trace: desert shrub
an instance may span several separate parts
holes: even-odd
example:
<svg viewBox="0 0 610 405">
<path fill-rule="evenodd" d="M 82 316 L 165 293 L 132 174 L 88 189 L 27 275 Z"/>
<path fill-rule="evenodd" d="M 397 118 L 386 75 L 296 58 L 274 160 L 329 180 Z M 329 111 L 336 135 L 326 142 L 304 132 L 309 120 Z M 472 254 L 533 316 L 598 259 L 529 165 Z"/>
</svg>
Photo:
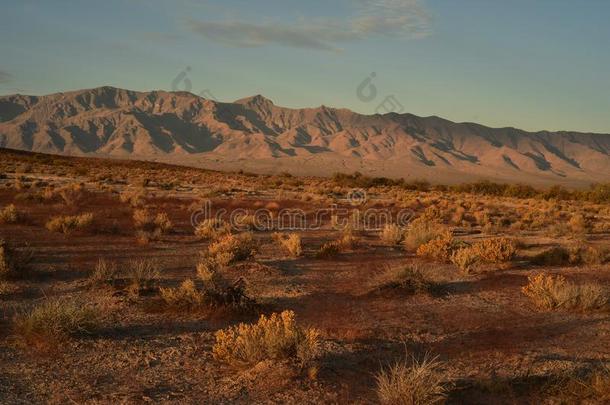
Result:
<svg viewBox="0 0 610 405">
<path fill-rule="evenodd" d="M 569 255 L 569 264 L 582 264 L 591 265 L 602 264 L 608 261 L 610 255 L 607 249 L 599 247 L 582 244 L 577 244 L 566 248 Z"/>
<path fill-rule="evenodd" d="M 265 360 L 280 361 L 295 361 L 304 365 L 315 359 L 319 351 L 319 335 L 316 330 L 301 327 L 297 324 L 294 312 L 290 311 L 285 311 L 280 314 L 273 313 L 269 318 L 262 314 L 257 324 L 243 324 L 218 331 L 216 335 L 216 342 L 213 348 L 213 355 L 216 360 L 235 366 L 250 366 Z"/>
<path fill-rule="evenodd" d="M 247 231 L 254 230 L 256 227 L 257 222 L 255 216 L 250 214 L 243 215 L 239 215 L 234 218 L 234 225 L 237 230 L 243 231 Z"/>
<path fill-rule="evenodd" d="M 287 235 L 284 235 L 280 233 L 274 233 L 273 238 L 287 253 L 294 257 L 301 256 L 302 252 L 302 244 L 300 235 L 295 233 Z"/>
<path fill-rule="evenodd" d="M 348 225 L 343 229 L 342 234 L 338 241 L 337 241 L 340 246 L 340 250 L 348 250 L 355 249 L 358 244 L 358 238 L 354 234 L 352 226 Z"/>
<path fill-rule="evenodd" d="M 147 209 L 135 209 L 133 215 L 134 226 L 136 229 L 136 236 L 141 244 L 145 244 L 149 241 L 159 239 L 162 235 L 171 231 L 173 225 L 166 213 L 160 212 L 155 215 L 151 214 Z"/>
<path fill-rule="evenodd" d="M 449 231 L 445 231 L 445 233 L 436 238 L 431 240 L 424 244 L 420 245 L 417 251 L 417 256 L 429 258 L 434 260 L 446 262 L 450 260 L 453 252 L 457 248 L 456 242 Z"/>
<path fill-rule="evenodd" d="M 469 273 L 473 269 L 476 264 L 480 262 L 480 258 L 476 252 L 470 247 L 466 247 L 464 248 L 458 249 L 452 253 L 450 258 L 451 262 L 464 272 Z"/>
<path fill-rule="evenodd" d="M 63 299 L 50 299 L 29 310 L 18 313 L 13 320 L 13 332 L 22 346 L 36 349 L 49 348 L 55 345 L 60 345 L 68 337 L 84 333 L 89 333 L 97 326 L 99 318 L 98 313 L 93 307 L 82 302 Z"/>
<path fill-rule="evenodd" d="M 528 277 L 528 284 L 522 288 L 523 293 L 531 299 L 537 307 L 547 310 L 564 309 L 596 310 L 606 308 L 610 302 L 610 295 L 608 290 L 599 285 L 588 283 L 579 285 L 568 281 L 561 275 L 556 276 L 544 274 L 540 274 Z"/>
<path fill-rule="evenodd" d="M 112 284 L 115 280 L 117 276 L 117 267 L 116 263 L 108 261 L 104 259 L 99 259 L 93 271 L 90 275 L 88 280 L 90 285 L 94 286 L 95 285 Z"/>
<path fill-rule="evenodd" d="M 128 263 L 127 272 L 127 278 L 129 282 L 128 291 L 133 295 L 138 295 L 142 292 L 149 291 L 155 288 L 159 281 L 161 273 L 159 263 L 154 260 L 141 259 L 137 260 L 133 260 Z"/>
<path fill-rule="evenodd" d="M 81 184 L 72 183 L 74 184 L 69 184 L 60 188 L 55 191 L 55 194 L 59 196 L 65 205 L 74 206 L 79 206 L 83 204 L 84 200 L 88 197 L 88 193 L 84 186 Z"/>
<path fill-rule="evenodd" d="M 153 218 L 149 210 L 145 209 L 136 209 L 133 213 L 134 226 L 139 229 L 143 229 L 148 230 L 154 228 Z"/>
<path fill-rule="evenodd" d="M 419 217 L 412 222 L 407 230 L 404 243 L 406 248 L 412 250 L 417 250 L 422 245 L 440 237 L 447 232 L 446 228 L 441 224 L 427 219 L 423 217 Z"/>
<path fill-rule="evenodd" d="M 323 244 L 320 248 L 316 253 L 316 258 L 329 258 L 338 255 L 341 251 L 341 245 L 336 241 L 331 241 Z"/>
<path fill-rule="evenodd" d="M 143 206 L 145 201 L 146 194 L 144 189 L 138 189 L 136 190 L 129 190 L 125 191 L 120 194 L 119 198 L 122 203 L 127 203 L 131 206 L 135 208 Z"/>
<path fill-rule="evenodd" d="M 489 263 L 502 263 L 510 261 L 513 259 L 517 251 L 517 245 L 514 240 L 502 237 L 500 238 L 494 238 L 476 242 L 472 247 L 473 253 L 483 261 Z"/>
<path fill-rule="evenodd" d="M 6 241 L 0 238 L 0 281 L 18 276 L 20 272 L 26 269 L 32 259 L 33 255 L 30 249 L 16 250 Z"/>
<path fill-rule="evenodd" d="M 198 290 L 193 280 L 187 279 L 177 288 L 160 288 L 159 291 L 161 298 L 169 307 L 180 309 L 192 309 L 200 307 L 204 301 L 204 294 Z"/>
<path fill-rule="evenodd" d="M 381 240 L 386 244 L 391 245 L 396 245 L 400 243 L 403 239 L 404 233 L 403 229 L 399 226 L 395 224 L 386 224 L 383 229 L 380 235 Z"/>
<path fill-rule="evenodd" d="M 154 225 L 155 225 L 155 229 L 158 229 L 164 234 L 172 230 L 173 225 L 166 212 L 159 212 L 155 217 L 153 221 Z"/>
<path fill-rule="evenodd" d="M 258 249 L 256 241 L 255 241 L 252 233 L 248 232 L 236 235 L 228 234 L 220 237 L 217 241 L 209 245 L 207 253 L 205 257 L 216 262 L 222 266 L 226 266 L 249 259 L 255 255 Z"/>
<path fill-rule="evenodd" d="M 0 280 L 0 297 L 3 295 L 7 294 L 10 292 L 11 288 L 11 286 L 6 282 L 1 279 Z"/>
<path fill-rule="evenodd" d="M 203 285 L 199 289 L 193 280 L 185 280 L 178 288 L 160 288 L 160 295 L 162 300 L 169 309 L 197 311 L 198 310 L 211 310 L 221 308 L 226 308 L 243 311 L 248 311 L 254 309 L 256 305 L 256 301 L 246 294 L 245 283 L 240 279 L 231 284 L 216 271 L 206 266 L 198 265 L 198 275 Z"/>
<path fill-rule="evenodd" d="M 18 222 L 22 216 L 16 208 L 14 204 L 11 204 L 0 210 L 0 224 L 13 224 Z"/>
<path fill-rule="evenodd" d="M 92 213 L 87 213 L 73 216 L 60 216 L 54 217 L 46 223 L 46 227 L 49 231 L 54 232 L 59 232 L 67 235 L 77 230 L 83 230 L 89 227 L 93 222 L 94 217 Z"/>
<path fill-rule="evenodd" d="M 231 228 L 230 224 L 225 221 L 218 219 L 207 219 L 196 226 L 195 230 L 195 234 L 199 239 L 204 240 L 214 239 L 231 232 Z"/>
<path fill-rule="evenodd" d="M 580 234 L 586 233 L 589 229 L 589 225 L 587 221 L 583 215 L 581 214 L 575 214 L 569 219 L 568 224 L 569 228 L 575 233 Z"/>
<path fill-rule="evenodd" d="M 411 293 L 421 293 L 432 292 L 439 286 L 429 275 L 425 268 L 415 265 L 410 266 L 398 267 L 389 267 L 376 281 L 377 288 L 396 288 Z"/>
<path fill-rule="evenodd" d="M 376 391 L 379 399 L 382 404 L 393 405 L 426 405 L 440 403 L 444 402 L 446 397 L 446 389 L 443 382 L 444 378 L 442 374 L 439 370 L 440 364 L 436 358 L 429 358 L 427 355 L 423 360 L 419 361 L 413 358 L 410 365 L 405 361 L 401 361 L 386 369 L 382 369 L 376 376 L 377 387 Z"/>
<path fill-rule="evenodd" d="M 158 231 L 152 231 L 136 230 L 135 235 L 136 240 L 137 244 L 142 245 L 147 245 L 152 241 L 156 241 L 160 239 L 162 234 Z"/>
</svg>

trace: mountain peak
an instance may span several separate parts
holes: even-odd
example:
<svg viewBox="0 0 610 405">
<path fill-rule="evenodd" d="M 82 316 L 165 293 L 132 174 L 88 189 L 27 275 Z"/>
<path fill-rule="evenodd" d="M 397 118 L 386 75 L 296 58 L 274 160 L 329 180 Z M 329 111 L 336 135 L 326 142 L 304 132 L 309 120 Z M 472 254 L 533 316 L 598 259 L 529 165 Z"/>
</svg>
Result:
<svg viewBox="0 0 610 405">
<path fill-rule="evenodd" d="M 253 96 L 240 99 L 234 102 L 237 104 L 247 105 L 252 106 L 261 106 L 265 105 L 268 106 L 272 106 L 274 105 L 273 101 L 259 94 Z"/>
</svg>

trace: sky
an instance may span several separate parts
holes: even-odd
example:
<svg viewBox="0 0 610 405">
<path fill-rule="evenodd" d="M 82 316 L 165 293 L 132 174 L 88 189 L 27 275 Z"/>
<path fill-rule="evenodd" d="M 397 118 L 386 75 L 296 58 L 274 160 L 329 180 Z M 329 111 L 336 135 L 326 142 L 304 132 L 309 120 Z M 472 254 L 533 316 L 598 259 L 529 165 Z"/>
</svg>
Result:
<svg viewBox="0 0 610 405">
<path fill-rule="evenodd" d="M 38 95 L 107 85 L 134 90 L 184 90 L 226 102 L 261 93 L 278 105 L 294 108 L 324 106 L 347 108 L 367 114 L 389 110 L 425 116 L 437 115 L 458 122 L 475 122 L 494 127 L 512 126 L 528 130 L 567 130 L 610 133 L 610 0 L 310 0 L 306 1 L 288 0 L 114 0 L 98 1 L 78 0 L 0 1 L 0 94 L 25 94 Z"/>
</svg>

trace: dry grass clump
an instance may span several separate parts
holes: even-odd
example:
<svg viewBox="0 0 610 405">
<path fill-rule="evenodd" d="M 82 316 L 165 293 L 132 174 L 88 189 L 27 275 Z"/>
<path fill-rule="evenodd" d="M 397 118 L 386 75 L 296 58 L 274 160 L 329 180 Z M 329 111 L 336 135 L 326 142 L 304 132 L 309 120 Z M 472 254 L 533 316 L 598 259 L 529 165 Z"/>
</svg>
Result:
<svg viewBox="0 0 610 405">
<path fill-rule="evenodd" d="M 120 194 L 119 198 L 122 203 L 128 203 L 131 207 L 135 208 L 143 206 L 145 201 L 146 193 L 144 189 L 138 189 L 134 190 L 126 190 Z"/>
<path fill-rule="evenodd" d="M 225 221 L 218 219 L 206 219 L 196 226 L 194 234 L 201 240 L 207 240 L 214 239 L 227 234 L 231 233 L 231 227 L 229 223 Z"/>
<path fill-rule="evenodd" d="M 147 292 L 155 289 L 158 284 L 161 275 L 160 266 L 158 262 L 154 260 L 141 259 L 139 260 L 133 260 L 128 263 L 127 278 L 129 283 L 127 289 L 130 294 L 136 296 L 144 292 Z"/>
<path fill-rule="evenodd" d="M 316 258 L 324 259 L 325 258 L 329 258 L 333 257 L 337 255 L 342 251 L 342 247 L 340 243 L 336 241 L 331 241 L 323 244 L 320 248 L 315 254 Z"/>
<path fill-rule="evenodd" d="M 577 234 L 582 234 L 586 233 L 590 230 L 590 226 L 588 222 L 585 217 L 581 214 L 574 214 L 567 223 L 571 231 Z"/>
<path fill-rule="evenodd" d="M 193 280 L 187 279 L 181 283 L 181 285 L 177 288 L 165 288 L 161 287 L 159 291 L 161 298 L 168 307 L 181 310 L 188 309 L 195 309 L 201 307 L 205 300 L 205 294 L 198 290 Z"/>
<path fill-rule="evenodd" d="M 56 190 L 54 194 L 59 196 L 65 205 L 72 206 L 80 206 L 86 200 L 89 195 L 83 184 L 72 183 L 62 187 Z"/>
<path fill-rule="evenodd" d="M 213 262 L 222 267 L 231 265 L 237 262 L 247 260 L 254 256 L 259 248 L 251 232 L 246 232 L 235 235 L 230 234 L 224 235 L 210 245 L 206 254 L 204 254 L 204 258 Z"/>
<path fill-rule="evenodd" d="M 222 308 L 242 311 L 249 311 L 255 308 L 256 302 L 246 294 L 245 284 L 241 278 L 231 285 L 216 269 L 211 268 L 207 263 L 200 263 L 197 268 L 197 272 L 202 284 L 199 289 L 193 280 L 187 279 L 178 288 L 160 288 L 160 296 L 167 308 L 175 310 L 185 311 L 210 310 Z"/>
<path fill-rule="evenodd" d="M 0 210 L 0 224 L 14 224 L 19 222 L 24 216 L 19 212 L 14 204 L 10 204 Z"/>
<path fill-rule="evenodd" d="M 274 233 L 272 236 L 275 241 L 292 257 L 298 257 L 302 255 L 302 244 L 300 235 L 295 233 L 286 235 L 279 233 Z"/>
<path fill-rule="evenodd" d="M 303 366 L 313 361 L 319 353 L 319 334 L 316 330 L 302 327 L 297 324 L 294 312 L 290 311 L 284 311 L 280 314 L 274 313 L 269 317 L 262 315 L 256 324 L 242 324 L 216 332 L 216 342 L 213 348 L 213 355 L 216 360 L 238 367 L 251 366 L 265 360 L 278 361 L 294 361 Z"/>
<path fill-rule="evenodd" d="M 568 260 L 570 264 L 579 264 L 594 265 L 606 263 L 610 258 L 610 254 L 606 248 L 592 246 L 584 244 L 575 245 L 568 248 L 569 257 Z"/>
<path fill-rule="evenodd" d="M 416 253 L 419 257 L 424 257 L 439 261 L 446 262 L 450 260 L 453 252 L 456 248 L 456 242 L 453 238 L 450 231 L 446 231 L 435 238 L 419 246 Z"/>
<path fill-rule="evenodd" d="M 563 276 L 559 275 L 555 276 L 546 274 L 540 274 L 528 277 L 528 284 L 522 288 L 522 292 L 532 300 L 537 307 L 547 310 L 565 309 L 570 310 L 595 310 L 606 309 L 610 303 L 610 292 L 602 286 L 590 283 L 580 284 L 580 285 L 567 281 Z"/>
<path fill-rule="evenodd" d="M 426 355 L 423 360 L 419 361 L 413 358 L 410 365 L 405 361 L 398 362 L 387 369 L 382 369 L 376 376 L 377 387 L 376 391 L 380 402 L 385 405 L 426 405 L 440 403 L 444 402 L 447 395 L 443 374 L 439 371 L 440 363 L 436 358 L 430 358 Z"/>
<path fill-rule="evenodd" d="M 6 282 L 0 279 L 0 296 L 7 294 L 11 291 L 11 286 Z"/>
<path fill-rule="evenodd" d="M 424 217 L 420 217 L 412 221 L 405 235 L 404 246 L 410 250 L 417 250 L 420 246 L 433 240 L 441 238 L 446 234 L 447 230 L 442 224 L 435 222 Z"/>
<path fill-rule="evenodd" d="M 93 271 L 90 275 L 88 281 L 91 286 L 109 284 L 113 284 L 116 279 L 117 275 L 117 267 L 116 263 L 108 261 L 102 258 L 103 259 L 99 259 Z"/>
<path fill-rule="evenodd" d="M 399 289 L 411 293 L 430 293 L 434 291 L 438 288 L 438 284 L 433 280 L 426 269 L 417 265 L 412 266 L 398 267 L 389 267 L 376 281 L 377 288 L 387 289 L 385 288 Z"/>
<path fill-rule="evenodd" d="M 397 245 L 403 240 L 404 236 L 404 230 L 399 226 L 395 224 L 386 224 L 383 229 L 380 235 L 381 240 L 386 244 L 391 245 Z"/>
<path fill-rule="evenodd" d="M 155 215 L 151 214 L 147 209 L 136 209 L 133 214 L 134 226 L 138 229 L 146 231 L 159 233 L 163 234 L 169 232 L 172 228 L 173 225 L 166 212 L 160 212 Z"/>
<path fill-rule="evenodd" d="M 357 247 L 359 242 L 357 237 L 354 233 L 352 226 L 348 225 L 343 229 L 341 237 L 337 241 L 340 246 L 340 250 L 352 250 Z"/>
<path fill-rule="evenodd" d="M 146 244 L 153 240 L 158 240 L 162 235 L 171 231 L 173 225 L 167 214 L 163 212 L 160 212 L 155 215 L 151 214 L 147 209 L 135 209 L 133 215 L 134 226 L 136 229 L 136 238 L 140 244 Z"/>
<path fill-rule="evenodd" d="M 93 223 L 94 217 L 92 213 L 86 213 L 82 214 L 73 216 L 60 216 L 54 217 L 46 223 L 46 227 L 49 231 L 54 232 L 59 232 L 67 235 L 70 234 L 76 230 L 83 230 L 89 227 Z"/>
<path fill-rule="evenodd" d="M 13 320 L 13 332 L 20 345 L 26 348 L 41 349 L 49 349 L 62 344 L 67 337 L 90 332 L 97 326 L 99 319 L 99 313 L 91 306 L 79 301 L 63 299 L 50 299 L 29 310 L 17 314 Z"/>
</svg>

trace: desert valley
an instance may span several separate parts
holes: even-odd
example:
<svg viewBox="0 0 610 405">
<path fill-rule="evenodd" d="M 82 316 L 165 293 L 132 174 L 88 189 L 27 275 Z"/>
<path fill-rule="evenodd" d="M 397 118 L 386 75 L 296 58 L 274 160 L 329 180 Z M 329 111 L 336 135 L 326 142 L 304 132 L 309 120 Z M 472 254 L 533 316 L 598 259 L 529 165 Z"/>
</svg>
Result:
<svg viewBox="0 0 610 405">
<path fill-rule="evenodd" d="M 0 19 L 0 404 L 169 404 L 592 405 L 610 405 L 610 51 L 610 1 L 357 0 L 309 1 L 180 0 L 28 1 L 3 2 Z"/>
<path fill-rule="evenodd" d="M 610 396 L 610 300 L 610 191 L 607 185 L 580 191 L 558 187 L 547 189 L 482 182 L 450 187 L 354 175 L 336 175 L 330 178 L 216 172 L 157 163 L 55 156 L 0 150 L 0 397 L 4 403 L 386 403 L 606 403 Z M 321 217 L 314 228 L 281 221 L 288 212 L 308 221 Z M 379 213 L 376 224 L 365 220 L 370 213 Z"/>
</svg>

